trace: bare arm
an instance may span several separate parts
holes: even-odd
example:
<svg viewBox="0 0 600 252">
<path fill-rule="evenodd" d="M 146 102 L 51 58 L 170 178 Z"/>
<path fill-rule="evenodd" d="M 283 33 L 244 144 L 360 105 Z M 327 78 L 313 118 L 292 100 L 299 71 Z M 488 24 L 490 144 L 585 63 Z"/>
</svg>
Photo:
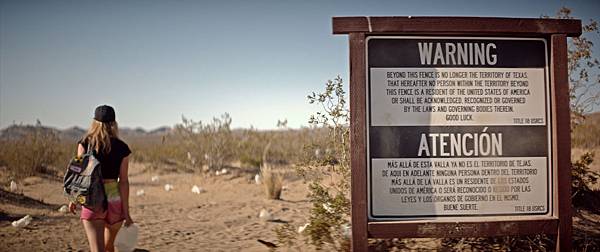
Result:
<svg viewBox="0 0 600 252">
<path fill-rule="evenodd" d="M 78 144 L 77 155 L 79 157 L 83 156 L 84 152 L 85 154 L 85 149 L 82 144 Z"/>
<path fill-rule="evenodd" d="M 130 216 L 129 209 L 129 193 L 128 170 L 128 157 L 124 157 L 122 161 L 120 167 L 119 182 L 118 182 L 122 205 L 123 214 L 125 218 L 125 225 L 128 226 L 133 223 L 133 222 Z"/>
</svg>

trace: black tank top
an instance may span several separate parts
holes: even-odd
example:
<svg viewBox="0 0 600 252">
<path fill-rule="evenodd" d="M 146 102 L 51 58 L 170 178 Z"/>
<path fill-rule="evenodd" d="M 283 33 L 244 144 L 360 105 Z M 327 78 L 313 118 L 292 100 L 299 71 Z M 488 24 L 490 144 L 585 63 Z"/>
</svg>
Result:
<svg viewBox="0 0 600 252">
<path fill-rule="evenodd" d="M 103 179 L 118 179 L 120 171 L 120 166 L 123 159 L 129 155 L 131 151 L 126 143 L 119 139 L 111 137 L 111 149 L 109 153 L 95 153 L 96 157 L 97 157 L 101 164 L 101 170 Z M 82 145 L 87 152 L 88 142 L 87 137 L 82 139 L 77 142 Z"/>
</svg>

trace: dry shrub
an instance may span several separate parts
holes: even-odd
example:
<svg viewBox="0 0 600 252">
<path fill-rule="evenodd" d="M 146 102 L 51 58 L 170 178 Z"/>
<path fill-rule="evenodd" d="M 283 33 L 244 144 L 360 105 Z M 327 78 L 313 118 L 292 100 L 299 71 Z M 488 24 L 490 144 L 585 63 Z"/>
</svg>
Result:
<svg viewBox="0 0 600 252">
<path fill-rule="evenodd" d="M 599 196 L 600 194 L 592 189 L 600 178 L 600 173 L 591 170 L 590 167 L 593 161 L 594 155 L 592 152 L 585 152 L 579 159 L 572 163 L 571 169 L 572 195 L 572 202 L 574 206 L 586 208 L 596 212 L 600 212 L 600 205 Z"/>
<path fill-rule="evenodd" d="M 265 188 L 266 196 L 267 194 L 268 199 L 273 199 L 277 200 L 281 199 L 281 195 L 283 184 L 283 175 L 273 168 L 278 165 L 276 162 L 272 162 L 269 156 L 270 149 L 273 142 L 268 142 L 263 152 L 262 162 L 261 169 L 262 178 L 262 182 Z"/>
<path fill-rule="evenodd" d="M 150 135 L 130 136 L 126 139 L 134 151 L 132 157 L 138 162 L 146 163 L 150 169 L 159 169 L 172 168 L 199 171 L 208 168 L 215 170 L 234 164 L 238 160 L 243 168 L 252 168 L 258 170 L 263 164 L 263 153 L 267 144 L 271 143 L 267 161 L 274 165 L 282 165 L 295 164 L 314 157 L 311 153 L 305 151 L 306 146 L 319 146 L 323 151 L 328 148 L 322 143 L 328 133 L 320 128 L 310 127 L 304 127 L 300 129 L 293 129 L 287 128 L 286 123 L 279 121 L 277 130 L 259 130 L 254 128 L 246 129 L 230 129 L 231 119 L 227 113 L 207 123 L 194 121 L 184 117 L 181 123 L 175 126 L 173 132 L 165 135 Z"/>
<path fill-rule="evenodd" d="M 309 222 L 301 237 L 294 235 L 295 229 L 292 225 L 287 224 L 275 229 L 279 243 L 294 246 L 297 241 L 312 245 L 315 249 L 331 251 L 349 251 L 350 207 L 349 193 L 350 189 L 349 135 L 349 113 L 342 78 L 338 77 L 327 81 L 324 92 L 318 93 L 311 93 L 308 98 L 310 104 L 315 104 L 321 107 L 320 111 L 310 117 L 309 123 L 315 127 L 314 131 L 322 140 L 318 142 L 309 142 L 305 147 L 304 159 L 297 167 L 297 171 L 309 185 L 309 192 L 308 199 L 312 205 L 308 218 Z"/>
<path fill-rule="evenodd" d="M 573 125 L 571 137 L 572 141 L 572 146 L 575 147 L 585 149 L 592 149 L 600 146 L 600 112 L 595 112 L 597 113 L 587 114 L 581 118 L 579 124 Z"/>
<path fill-rule="evenodd" d="M 263 165 L 261 168 L 262 180 L 265 190 L 267 198 L 277 200 L 281 199 L 281 195 L 283 184 L 283 176 L 279 173 L 270 168 Z"/>
<path fill-rule="evenodd" d="M 555 241 L 550 236 L 543 234 L 536 234 L 538 235 L 520 236 L 510 236 L 488 237 L 477 237 L 455 238 L 442 238 L 442 247 L 454 251 L 551 251 L 555 245 Z"/>
<path fill-rule="evenodd" d="M 267 141 L 268 136 L 265 132 L 261 132 L 254 128 L 246 129 L 239 131 L 236 137 L 238 143 L 238 151 L 237 151 L 239 160 L 242 165 L 247 167 L 258 168 L 262 166 L 262 156 L 264 149 L 265 144 Z"/>
<path fill-rule="evenodd" d="M 232 119 L 227 112 L 219 117 L 214 117 L 212 121 L 207 123 L 200 121 L 196 122 L 190 119 L 182 117 L 182 123 L 175 126 L 175 131 L 181 138 L 182 143 L 186 148 L 190 154 L 188 155 L 189 159 L 194 159 L 194 166 L 199 167 L 206 165 L 209 169 L 214 170 L 222 168 L 233 160 L 235 152 L 235 143 L 231 128 Z"/>
<path fill-rule="evenodd" d="M 67 163 L 70 156 L 75 154 L 75 144 L 70 145 L 60 139 L 57 131 L 53 129 L 45 127 L 39 121 L 34 125 L 28 125 L 24 126 L 18 125 L 14 125 L 4 130 L 0 143 L 0 166 L 6 166 L 9 177 L 16 179 L 24 178 L 28 176 L 37 175 L 41 173 L 55 175 L 60 175 L 60 172 Z"/>
<path fill-rule="evenodd" d="M 192 164 L 188 161 L 186 156 L 187 150 L 181 143 L 181 141 L 177 135 L 172 134 L 168 134 L 159 136 L 149 136 L 129 137 L 125 139 L 133 151 L 132 157 L 135 162 L 144 163 L 151 170 L 165 169 L 165 167 L 173 168 L 190 168 L 186 170 L 194 170 Z"/>
</svg>

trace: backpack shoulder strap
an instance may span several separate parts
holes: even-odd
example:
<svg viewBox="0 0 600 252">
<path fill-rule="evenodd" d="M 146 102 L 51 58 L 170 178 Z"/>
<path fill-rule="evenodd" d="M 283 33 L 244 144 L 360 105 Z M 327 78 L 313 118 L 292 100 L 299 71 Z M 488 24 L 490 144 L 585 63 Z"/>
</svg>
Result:
<svg viewBox="0 0 600 252">
<path fill-rule="evenodd" d="M 93 149 L 91 145 L 92 144 L 88 142 L 86 152 L 86 154 L 93 154 Z"/>
</svg>

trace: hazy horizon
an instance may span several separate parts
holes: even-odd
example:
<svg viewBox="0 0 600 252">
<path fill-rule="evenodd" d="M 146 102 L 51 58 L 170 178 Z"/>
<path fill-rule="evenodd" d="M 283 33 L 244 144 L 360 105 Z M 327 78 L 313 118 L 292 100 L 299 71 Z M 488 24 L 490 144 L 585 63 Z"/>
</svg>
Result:
<svg viewBox="0 0 600 252">
<path fill-rule="evenodd" d="M 195 121 L 208 121 L 226 112 L 232 116 L 234 128 L 275 129 L 278 120 L 287 119 L 290 128 L 308 126 L 308 116 L 318 110 L 318 106 L 308 104 L 306 97 L 312 91 L 322 91 L 325 82 L 339 74 L 348 85 L 348 36 L 331 34 L 331 17 L 336 16 L 468 16 L 537 17 L 554 14 L 563 4 L 573 9 L 573 15 L 586 23 L 590 18 L 600 20 L 600 2 L 596 1 L 456 1 L 380 1 L 363 3 L 354 1 L 312 1 L 292 2 L 270 1 L 175 1 L 80 2 L 76 1 L 0 1 L 0 130 L 14 123 L 35 124 L 37 118 L 45 125 L 61 129 L 77 126 L 86 129 L 92 118 L 94 108 L 101 104 L 112 104 L 117 112 L 117 120 L 122 127 L 152 129 L 179 124 L 183 115 Z M 598 45 L 598 33 L 591 38 Z"/>
</svg>

